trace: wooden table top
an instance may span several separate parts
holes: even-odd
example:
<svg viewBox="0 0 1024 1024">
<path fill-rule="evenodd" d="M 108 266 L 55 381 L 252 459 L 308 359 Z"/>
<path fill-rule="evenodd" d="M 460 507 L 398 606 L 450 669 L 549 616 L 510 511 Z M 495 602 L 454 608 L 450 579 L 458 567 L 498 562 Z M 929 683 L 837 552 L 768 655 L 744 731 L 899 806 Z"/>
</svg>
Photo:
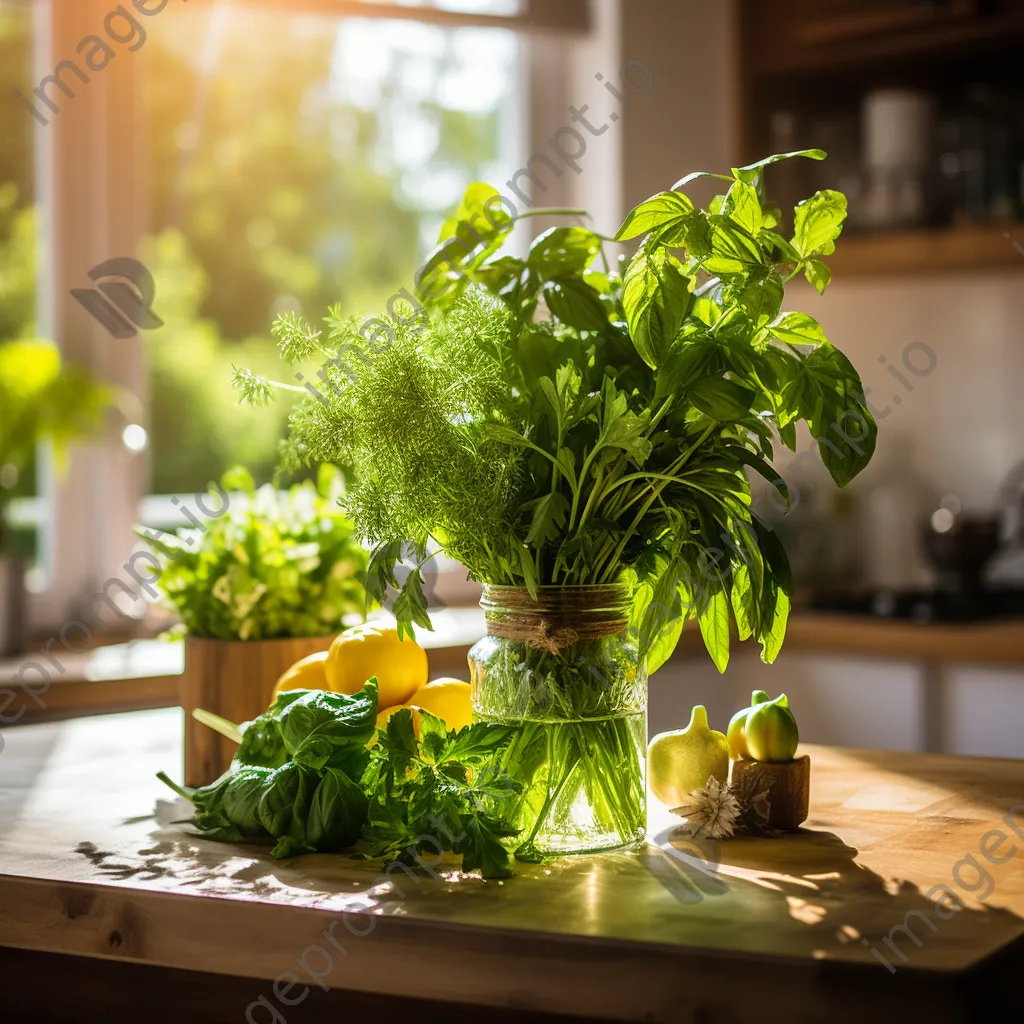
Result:
<svg viewBox="0 0 1024 1024">
<path fill-rule="evenodd" d="M 812 762 L 812 808 L 806 830 L 780 838 L 735 838 L 698 848 L 686 841 L 634 850 L 517 866 L 517 877 L 497 883 L 461 875 L 453 864 L 411 878 L 400 868 L 385 879 L 378 865 L 323 854 L 273 862 L 262 848 L 206 842 L 153 818 L 155 800 L 169 796 L 153 774 L 160 768 L 179 774 L 181 714 L 170 708 L 8 729 L 0 759 L 0 946 L 104 958 L 252 978 L 252 1000 L 275 1000 L 274 978 L 308 984 L 620 1020 L 764 1021 L 885 1019 L 972 1020 L 963 983 L 998 962 L 1019 978 L 1024 954 L 1024 762 L 855 751 L 807 746 Z M 937 905 L 925 894 L 941 883 L 964 904 L 951 914 L 952 895 Z M 663 834 L 674 819 L 652 804 L 651 835 Z M 927 1008 L 929 1017 L 906 1017 L 907 1007 Z"/>
</svg>

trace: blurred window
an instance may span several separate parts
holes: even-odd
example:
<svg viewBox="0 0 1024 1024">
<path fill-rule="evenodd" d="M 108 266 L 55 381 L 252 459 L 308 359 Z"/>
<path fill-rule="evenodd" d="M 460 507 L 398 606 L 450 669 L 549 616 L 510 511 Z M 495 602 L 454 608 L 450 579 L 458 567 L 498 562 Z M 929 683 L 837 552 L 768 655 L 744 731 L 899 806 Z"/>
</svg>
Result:
<svg viewBox="0 0 1024 1024">
<path fill-rule="evenodd" d="M 347 312 L 372 312 L 412 281 L 443 220 L 471 179 L 503 180 L 518 154 L 519 42 L 514 30 L 476 24 L 288 13 L 264 3 L 264 9 L 215 6 L 168 8 L 150 43 L 146 111 L 150 167 L 150 229 L 142 258 L 157 280 L 155 309 L 165 326 L 145 333 L 150 399 L 150 489 L 157 494 L 196 491 L 235 462 L 247 464 L 259 480 L 271 477 L 288 408 L 241 410 L 229 385 L 231 364 L 251 365 L 280 380 L 282 372 L 268 328 L 277 313 L 296 308 L 318 321 L 335 302 Z M 519 14 L 518 0 L 445 0 L 409 7 L 508 16 Z M 345 9 L 374 7 L 372 3 L 347 3 Z"/>
<path fill-rule="evenodd" d="M 60 472 L 44 450 L 34 470 L 3 478 L 17 498 L 10 513 L 23 546 L 39 551 L 38 591 L 30 610 L 35 629 L 59 629 L 78 602 L 117 574 L 132 551 L 132 523 L 180 527 L 172 495 L 195 494 L 236 462 L 249 466 L 259 481 L 272 476 L 289 404 L 256 412 L 239 408 L 229 382 L 232 362 L 282 375 L 269 327 L 277 313 L 295 308 L 318 320 L 333 303 L 353 313 L 375 310 L 412 282 L 444 219 L 471 179 L 503 181 L 523 159 L 533 63 L 525 54 L 525 29 L 586 28 L 586 0 L 220 0 L 168 4 L 147 16 L 119 15 L 109 0 L 0 0 L 0 191 L 0 339 L 36 335 L 54 340 L 66 360 L 83 365 L 121 389 L 103 435 L 74 449 Z M 121 334 L 73 294 L 93 291 L 102 306 L 97 268 L 124 257 L 139 259 L 155 278 L 152 311 L 163 324 Z"/>
</svg>

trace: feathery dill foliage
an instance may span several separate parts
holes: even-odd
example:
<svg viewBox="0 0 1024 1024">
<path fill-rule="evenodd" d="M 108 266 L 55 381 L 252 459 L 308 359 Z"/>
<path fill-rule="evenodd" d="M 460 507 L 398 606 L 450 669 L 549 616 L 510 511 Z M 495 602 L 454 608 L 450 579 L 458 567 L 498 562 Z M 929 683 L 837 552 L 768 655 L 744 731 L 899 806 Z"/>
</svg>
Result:
<svg viewBox="0 0 1024 1024">
<path fill-rule="evenodd" d="M 539 587 L 626 581 L 634 588 L 633 624 L 652 672 L 671 654 L 686 619 L 697 619 L 709 653 L 723 672 L 729 657 L 730 621 L 743 639 L 756 637 L 766 662 L 775 658 L 783 641 L 791 583 L 786 551 L 754 511 L 748 469 L 765 477 L 789 501 L 773 459 L 776 442 L 795 450 L 797 420 L 807 422 L 827 469 L 841 487 L 868 464 L 877 432 L 856 371 L 809 314 L 782 311 L 786 282 L 801 272 L 821 294 L 831 279 L 822 257 L 832 253 L 847 212 L 844 195 L 823 190 L 795 207 L 791 237 L 781 234 L 781 212 L 764 194 L 763 167 L 789 157 L 825 158 L 820 149 L 776 156 L 719 176 L 729 187 L 703 211 L 679 190 L 693 175 L 633 209 L 615 239 L 643 238 L 633 258 L 609 264 L 599 235 L 580 227 L 553 227 L 534 240 L 525 259 L 500 252 L 516 221 L 502 210 L 495 189 L 472 183 L 419 276 L 420 306 L 404 305 L 404 318 L 379 318 L 375 332 L 331 309 L 325 337 L 296 316 L 281 317 L 274 326 L 286 362 L 322 355 L 320 397 L 237 370 L 235 383 L 245 399 L 258 402 L 275 386 L 307 395 L 293 412 L 284 458 L 292 466 L 334 461 L 352 472 L 344 506 L 373 545 L 367 590 L 378 599 L 396 584 L 395 567 L 412 545 L 421 566 L 430 538 L 483 582 Z M 400 629 L 429 622 L 418 569 L 409 575 L 394 606 Z"/>
<path fill-rule="evenodd" d="M 317 384 L 327 403 L 308 395 L 293 411 L 283 457 L 290 468 L 327 460 L 349 468 L 352 483 L 341 502 L 364 536 L 375 545 L 396 547 L 407 541 L 422 549 L 431 536 L 478 579 L 511 580 L 521 452 L 489 437 L 485 424 L 491 421 L 519 422 L 525 403 L 509 390 L 511 317 L 501 304 L 486 296 L 469 295 L 443 318 L 412 322 L 380 318 L 395 340 L 375 345 L 359 332 L 360 320 L 328 317 L 327 343 L 341 358 L 325 367 L 326 380 Z M 295 348 L 294 337 L 307 335 L 309 328 L 298 320 L 278 321 L 275 328 L 284 350 Z"/>
</svg>

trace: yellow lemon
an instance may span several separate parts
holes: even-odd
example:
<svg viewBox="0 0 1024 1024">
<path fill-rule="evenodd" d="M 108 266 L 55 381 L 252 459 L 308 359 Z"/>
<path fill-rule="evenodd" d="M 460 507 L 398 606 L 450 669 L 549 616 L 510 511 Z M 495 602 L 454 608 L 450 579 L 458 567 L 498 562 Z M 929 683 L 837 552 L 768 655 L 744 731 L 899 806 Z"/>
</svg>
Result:
<svg viewBox="0 0 1024 1024">
<path fill-rule="evenodd" d="M 281 675 L 274 687 L 271 699 L 271 704 L 276 698 L 278 693 L 298 689 L 315 689 L 328 690 L 328 686 L 325 673 L 325 664 L 328 657 L 328 651 L 321 651 L 305 657 L 296 662 Z"/>
<path fill-rule="evenodd" d="M 449 729 L 460 729 L 472 723 L 471 684 L 452 678 L 443 678 L 431 682 L 416 692 L 408 702 L 412 706 L 425 710 L 441 718 Z"/>
<path fill-rule="evenodd" d="M 421 721 L 419 709 L 405 705 L 397 705 L 383 710 L 376 716 L 376 729 L 386 729 L 388 722 L 393 715 L 404 708 L 408 707 L 411 712 L 413 728 L 415 735 L 419 738 Z M 371 741 L 370 746 L 376 739 L 376 733 Z"/>
<path fill-rule="evenodd" d="M 328 688 L 334 692 L 349 694 L 358 692 L 372 675 L 378 679 L 378 708 L 389 708 L 407 702 L 418 689 L 426 684 L 428 677 L 427 654 L 412 638 L 399 640 L 396 628 L 367 624 L 346 629 L 331 644 L 324 667 Z"/>
</svg>

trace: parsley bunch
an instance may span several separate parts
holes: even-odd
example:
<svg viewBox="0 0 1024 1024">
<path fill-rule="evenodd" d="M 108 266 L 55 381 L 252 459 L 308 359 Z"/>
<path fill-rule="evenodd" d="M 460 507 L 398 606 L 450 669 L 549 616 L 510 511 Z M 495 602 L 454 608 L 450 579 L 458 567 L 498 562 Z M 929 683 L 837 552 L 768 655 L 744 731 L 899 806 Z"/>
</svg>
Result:
<svg viewBox="0 0 1024 1024">
<path fill-rule="evenodd" d="M 462 856 L 462 871 L 480 870 L 484 879 L 509 876 L 508 853 L 501 841 L 518 835 L 503 817 L 506 799 L 519 789 L 516 783 L 498 770 L 499 756 L 513 739 L 513 728 L 480 722 L 457 731 L 447 731 L 443 721 L 427 712 L 418 710 L 421 736 L 416 741 L 411 710 L 403 709 L 389 718 L 386 730 L 379 730 L 362 783 L 371 800 L 367 823 L 363 830 L 365 856 L 416 864 L 424 852 L 447 850 Z"/>
<path fill-rule="evenodd" d="M 491 584 L 568 586 L 626 581 L 634 588 L 633 622 L 651 672 L 671 654 L 686 619 L 697 619 L 709 653 L 722 672 L 728 663 L 730 626 L 761 643 L 763 660 L 773 661 L 783 642 L 791 586 L 788 561 L 779 540 L 753 509 L 748 469 L 765 477 L 789 501 L 783 480 L 773 465 L 776 443 L 795 450 L 797 421 L 803 420 L 818 440 L 823 462 L 840 487 L 853 478 L 870 460 L 877 432 L 856 371 L 810 315 L 782 310 L 786 283 L 800 273 L 821 293 L 831 278 L 823 258 L 832 252 L 847 212 L 844 195 L 825 189 L 795 207 L 792 234 L 781 233 L 782 212 L 764 195 L 763 168 L 791 157 L 823 159 L 820 149 L 771 157 L 716 177 L 729 185 L 706 209 L 697 209 L 682 190 L 695 174 L 634 208 L 615 237 L 620 241 L 642 239 L 632 259 L 609 263 L 599 234 L 579 226 L 554 227 L 536 238 L 524 259 L 501 251 L 517 219 L 505 212 L 494 188 L 472 184 L 418 278 L 419 299 L 377 319 L 373 331 L 332 311 L 325 336 L 296 317 L 280 318 L 274 328 L 286 361 L 324 356 L 321 394 L 305 397 L 292 414 L 286 459 L 293 465 L 334 460 L 353 474 L 344 504 L 372 546 L 368 591 L 379 598 L 398 585 L 394 567 L 412 551 L 417 559 L 394 607 L 400 630 L 429 625 L 419 572 L 430 542 L 465 564 L 472 578 Z M 240 371 L 235 380 L 245 399 L 263 401 L 275 384 Z"/>
<path fill-rule="evenodd" d="M 136 532 L 152 546 L 160 563 L 159 586 L 163 602 L 179 614 L 182 630 L 194 636 L 246 640 L 329 635 L 341 629 L 346 616 L 364 616 L 366 605 L 365 578 L 368 554 L 357 541 L 353 525 L 338 506 L 342 483 L 340 473 L 331 465 L 322 465 L 315 485 L 307 480 L 282 493 L 269 484 L 257 489 L 249 472 L 240 466 L 223 475 L 219 494 L 211 489 L 210 505 L 215 511 L 198 528 L 181 529 L 175 534 L 139 528 Z"/>
</svg>

